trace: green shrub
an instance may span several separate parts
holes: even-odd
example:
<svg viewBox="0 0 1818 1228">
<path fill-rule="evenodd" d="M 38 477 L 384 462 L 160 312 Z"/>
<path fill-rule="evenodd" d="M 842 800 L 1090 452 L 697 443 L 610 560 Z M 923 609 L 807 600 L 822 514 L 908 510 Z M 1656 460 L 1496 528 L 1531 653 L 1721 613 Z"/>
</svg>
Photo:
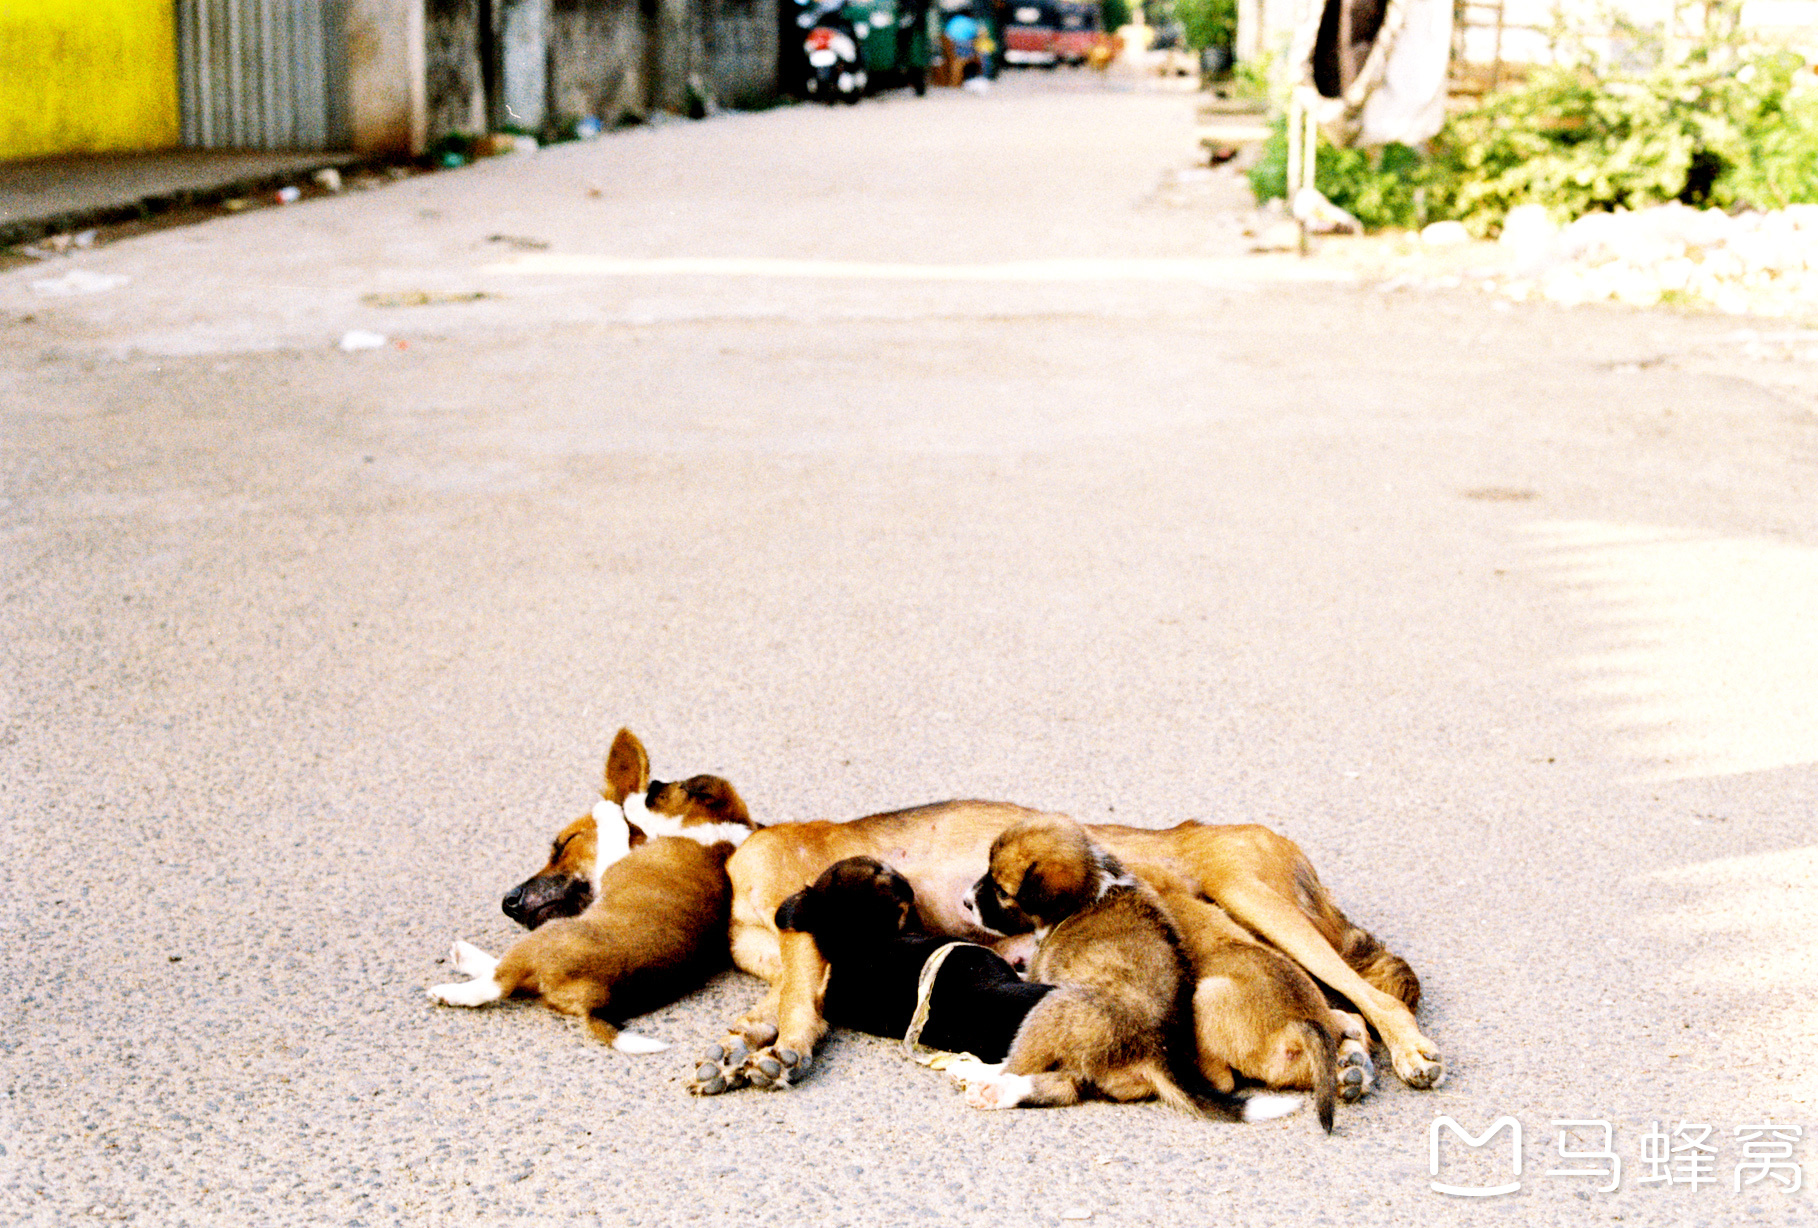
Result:
<svg viewBox="0 0 1818 1228">
<path fill-rule="evenodd" d="M 1237 25 L 1237 0 L 1175 0 L 1175 13 L 1182 26 L 1183 36 L 1188 47 L 1197 50 L 1213 47 L 1229 47 L 1234 44 Z"/>
<path fill-rule="evenodd" d="M 1810 198 L 1818 149 L 1815 98 L 1790 93 L 1797 57 L 1764 53 L 1735 68 L 1699 61 L 1659 67 L 1647 73 L 1594 76 L 1580 69 L 1545 69 L 1520 88 L 1492 95 L 1480 107 L 1455 117 L 1434 144 L 1441 207 L 1481 235 L 1495 229 L 1512 206 L 1541 203 L 1560 221 L 1594 211 L 1641 208 L 1673 200 L 1728 208 L 1748 204 L 1772 207 Z"/>
<path fill-rule="evenodd" d="M 1132 10 L 1127 0 L 1101 0 L 1101 16 L 1102 28 L 1108 32 L 1114 32 L 1130 23 Z"/>
<path fill-rule="evenodd" d="M 1355 215 L 1369 230 L 1423 225 L 1423 202 L 1430 169 L 1420 154 L 1408 146 L 1396 144 L 1373 150 L 1334 147 L 1321 135 L 1315 162 L 1315 188 L 1333 203 Z M 1287 141 L 1285 116 L 1278 116 L 1259 160 L 1247 171 L 1253 193 L 1259 202 L 1287 196 Z"/>
<path fill-rule="evenodd" d="M 1456 218 L 1481 237 L 1495 234 L 1509 210 L 1520 204 L 1542 204 L 1560 223 L 1594 211 L 1641 208 L 1676 200 L 1702 207 L 1770 209 L 1818 200 L 1818 88 L 1794 86 L 1804 62 L 1794 54 L 1761 50 L 1733 59 L 1724 48 L 1706 48 L 1683 62 L 1640 72 L 1592 72 L 1586 68 L 1542 67 L 1526 84 L 1492 94 L 1476 107 L 1453 116 L 1423 156 L 1396 145 L 1377 153 L 1320 146 L 1315 181 L 1320 191 L 1372 228 L 1412 225 L 1439 218 Z M 1286 172 L 1285 122 L 1279 122 L 1261 160 L 1250 173 L 1258 201 L 1284 194 Z"/>
</svg>

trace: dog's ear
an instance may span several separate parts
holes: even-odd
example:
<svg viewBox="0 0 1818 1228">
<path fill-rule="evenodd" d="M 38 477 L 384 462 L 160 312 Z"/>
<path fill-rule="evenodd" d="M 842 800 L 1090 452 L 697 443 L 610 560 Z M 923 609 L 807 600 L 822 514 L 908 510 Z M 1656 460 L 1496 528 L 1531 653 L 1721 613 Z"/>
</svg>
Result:
<svg viewBox="0 0 1818 1228">
<path fill-rule="evenodd" d="M 813 898 L 805 888 L 793 894 L 780 905 L 774 917 L 776 929 L 785 931 L 812 932 L 814 915 Z"/>
<path fill-rule="evenodd" d="M 714 821 L 752 825 L 747 808 L 729 781 L 714 775 L 697 775 L 682 782 L 681 786 L 691 801 Z"/>
<path fill-rule="evenodd" d="M 1019 907 L 1032 917 L 1049 919 L 1070 914 L 1078 909 L 1079 900 L 1087 885 L 1082 868 L 1067 860 L 1051 860 L 1032 864 L 1025 871 L 1014 898 Z"/>
<path fill-rule="evenodd" d="M 621 804 L 632 794 L 645 792 L 650 783 L 650 771 L 647 753 L 639 739 L 627 728 L 621 728 L 612 743 L 605 763 L 603 796 L 614 803 Z"/>
</svg>

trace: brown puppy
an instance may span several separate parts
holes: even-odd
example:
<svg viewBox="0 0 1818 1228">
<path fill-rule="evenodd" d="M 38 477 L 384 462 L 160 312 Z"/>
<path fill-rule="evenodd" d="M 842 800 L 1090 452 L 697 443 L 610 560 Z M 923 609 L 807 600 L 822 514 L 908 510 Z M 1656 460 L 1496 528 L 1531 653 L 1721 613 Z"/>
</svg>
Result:
<svg viewBox="0 0 1818 1228">
<path fill-rule="evenodd" d="M 911 882 L 923 926 L 928 933 L 984 943 L 993 937 L 964 903 L 994 840 L 1008 826 L 1037 812 L 1003 802 L 954 801 L 837 823 L 823 821 L 772 825 L 754 832 L 727 864 L 734 891 L 730 943 L 736 966 L 769 982 L 769 990 L 698 1063 L 690 1088 L 702 1094 L 752 1083 L 781 1088 L 799 1080 L 827 1026 L 819 1008 L 828 969 L 810 934 L 779 933 L 773 919 L 783 900 L 812 883 L 825 868 L 847 857 L 870 856 L 890 864 Z M 1259 825 L 1213 825 L 1188 822 L 1163 830 L 1097 824 L 1087 828 L 1092 840 L 1124 862 L 1166 867 L 1231 915 L 1231 919 L 1292 959 L 1319 981 L 1349 1000 L 1382 1037 L 1399 1077 L 1413 1087 L 1433 1087 L 1444 1075 L 1437 1050 L 1413 1020 L 1420 987 L 1410 967 L 1341 913 L 1296 844 Z"/>
<path fill-rule="evenodd" d="M 1193 1021 L 1199 1070 L 1212 1086 L 1226 1092 L 1235 1088 L 1234 1072 L 1272 1088 L 1313 1090 L 1320 1125 L 1331 1132 L 1335 1099 L 1357 1100 L 1369 1087 L 1372 1073 L 1364 1024 L 1357 1016 L 1331 1009 L 1316 983 L 1294 961 L 1256 941 L 1220 908 L 1198 896 L 1186 880 L 1161 866 L 1139 865 L 1131 869 L 1154 888 L 1177 927 L 1197 980 L 1192 993 Z"/>
<path fill-rule="evenodd" d="M 438 1004 L 476 1007 L 516 995 L 537 996 L 554 1011 L 583 1018 L 595 1037 L 627 1053 L 656 1052 L 667 1044 L 621 1031 L 607 1018 L 644 1013 L 695 987 L 726 964 L 730 887 L 724 865 L 738 842 L 753 829 L 742 803 L 727 782 L 707 776 L 676 785 L 650 784 L 647 754 L 633 734 L 621 729 L 608 756 L 603 801 L 588 815 L 571 823 L 558 835 L 548 866 L 507 895 L 503 910 L 534 930 L 498 960 L 466 942 L 455 942 L 451 955 L 456 970 L 473 980 L 434 986 L 427 993 Z M 561 915 L 579 901 L 584 909 L 578 917 Z"/>
<path fill-rule="evenodd" d="M 961 1068 L 971 1106 L 991 1109 L 1074 1104 L 1089 1093 L 1124 1102 L 1155 1097 L 1186 1112 L 1262 1117 L 1202 1082 L 1193 1067 L 1191 1020 L 1192 970 L 1179 935 L 1156 893 L 1090 840 L 1084 828 L 1061 816 L 1032 816 L 1010 826 L 991 845 L 988 870 L 972 889 L 976 910 L 990 928 L 1008 934 L 1032 929 L 1040 941 L 1030 967 L 1031 980 L 1056 986 L 1026 1016 L 1001 1067 Z"/>
</svg>

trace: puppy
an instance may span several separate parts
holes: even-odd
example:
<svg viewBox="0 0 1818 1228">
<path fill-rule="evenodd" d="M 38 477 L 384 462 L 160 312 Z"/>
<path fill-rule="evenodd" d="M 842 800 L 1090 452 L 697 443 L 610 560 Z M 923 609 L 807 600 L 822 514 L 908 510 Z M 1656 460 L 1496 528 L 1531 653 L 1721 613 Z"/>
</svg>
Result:
<svg viewBox="0 0 1818 1228">
<path fill-rule="evenodd" d="M 968 1104 L 991 1109 L 1074 1104 L 1090 1092 L 1119 1102 L 1155 1097 L 1189 1113 L 1253 1120 L 1285 1110 L 1276 1097 L 1241 1101 L 1206 1084 L 1192 1062 L 1191 969 L 1180 937 L 1156 894 L 1092 841 L 1081 826 L 1060 816 L 1037 816 L 1011 824 L 991 845 L 988 871 L 972 888 L 974 906 L 988 927 L 1008 934 L 1033 929 L 1039 940 L 1029 978 L 1057 986 L 1025 1019 L 1000 1070 L 984 1066 L 965 1071 Z"/>
<path fill-rule="evenodd" d="M 1369 1081 L 1368 1034 L 1360 1017 L 1331 1009 L 1318 985 L 1291 959 L 1260 943 L 1217 906 L 1201 897 L 1185 879 L 1159 864 L 1133 864 L 1130 869 L 1154 889 L 1175 924 L 1197 981 L 1192 992 L 1192 1018 L 1200 1072 L 1212 1086 L 1227 1092 L 1235 1088 L 1234 1072 L 1272 1088 L 1312 1089 L 1320 1125 L 1331 1133 L 1336 1098 L 1355 1099 L 1363 1093 Z"/>
<path fill-rule="evenodd" d="M 880 1035 L 905 1039 L 916 1013 L 924 968 L 936 953 L 950 946 L 933 976 L 927 1011 L 918 1039 L 932 1048 L 971 1054 L 985 1062 L 1002 1062 L 1027 1014 L 1051 992 L 1052 986 L 1024 982 L 1009 963 L 989 948 L 969 943 L 953 943 L 926 935 L 917 913 L 913 889 L 905 877 L 871 857 L 851 857 L 831 865 L 813 884 L 786 899 L 776 912 L 777 929 L 810 933 L 830 968 L 822 1011 L 830 1023 Z"/>
<path fill-rule="evenodd" d="M 602 803 L 558 833 L 548 866 L 505 896 L 503 911 L 533 931 L 497 960 L 468 943 L 456 941 L 450 956 L 457 971 L 473 980 L 433 986 L 427 994 L 437 1004 L 476 1007 L 517 995 L 537 997 L 556 1012 L 582 1017 L 593 1036 L 625 1053 L 659 1052 L 667 1044 L 619 1030 L 610 1019 L 644 1013 L 680 996 L 729 963 L 727 936 L 731 894 L 725 863 L 753 825 L 732 786 L 715 777 L 697 777 L 680 784 L 651 783 L 645 749 L 628 730 L 621 730 L 608 756 Z"/>
</svg>

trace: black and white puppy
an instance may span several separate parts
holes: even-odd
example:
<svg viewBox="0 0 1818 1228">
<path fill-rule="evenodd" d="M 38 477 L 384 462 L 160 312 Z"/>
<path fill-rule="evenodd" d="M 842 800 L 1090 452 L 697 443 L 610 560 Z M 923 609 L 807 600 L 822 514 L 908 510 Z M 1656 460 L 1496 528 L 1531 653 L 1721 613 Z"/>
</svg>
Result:
<svg viewBox="0 0 1818 1228">
<path fill-rule="evenodd" d="M 830 1024 L 902 1039 L 914 1020 L 923 966 L 949 942 L 923 933 L 908 879 L 872 857 L 851 857 L 833 864 L 810 886 L 785 899 L 774 917 L 778 929 L 810 933 L 830 967 L 823 1012 Z M 935 974 L 928 1014 L 918 1039 L 931 1048 L 972 1054 L 988 1064 L 1003 1061 L 1025 1017 L 1053 988 L 1020 980 L 1011 965 L 989 948 L 962 942 L 945 955 Z"/>
</svg>

